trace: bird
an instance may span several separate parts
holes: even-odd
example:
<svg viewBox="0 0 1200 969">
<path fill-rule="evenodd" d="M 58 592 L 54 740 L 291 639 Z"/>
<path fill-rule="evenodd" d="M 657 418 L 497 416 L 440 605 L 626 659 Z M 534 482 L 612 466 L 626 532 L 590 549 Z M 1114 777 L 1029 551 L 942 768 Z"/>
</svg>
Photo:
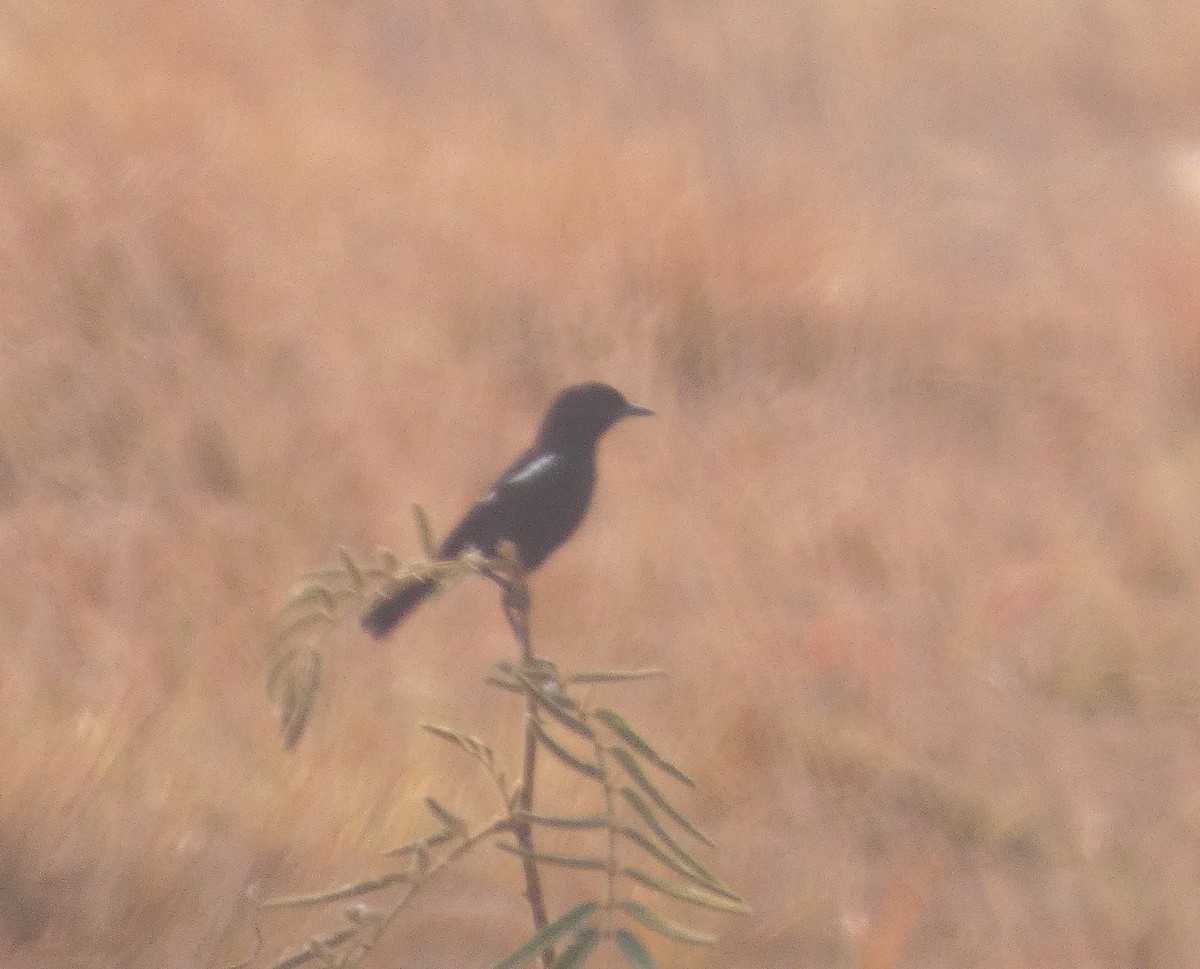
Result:
<svg viewBox="0 0 1200 969">
<path fill-rule="evenodd" d="M 451 560 L 472 549 L 488 556 L 497 556 L 499 544 L 507 540 L 514 544 L 524 570 L 533 571 L 574 533 L 586 515 L 595 488 L 597 444 L 606 431 L 626 417 L 654 415 L 654 410 L 629 402 L 622 393 L 602 382 L 589 382 L 569 387 L 558 394 L 546 413 L 533 444 L 500 475 L 482 498 L 468 510 L 438 548 L 438 559 Z M 437 588 L 431 579 L 415 579 L 386 595 L 361 618 L 362 627 L 375 639 L 382 639 Z"/>
</svg>

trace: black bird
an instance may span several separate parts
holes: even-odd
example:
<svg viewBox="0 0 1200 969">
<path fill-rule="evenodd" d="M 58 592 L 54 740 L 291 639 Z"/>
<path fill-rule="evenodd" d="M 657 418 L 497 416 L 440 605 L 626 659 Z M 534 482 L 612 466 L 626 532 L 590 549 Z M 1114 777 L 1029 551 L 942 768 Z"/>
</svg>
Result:
<svg viewBox="0 0 1200 969">
<path fill-rule="evenodd" d="M 536 569 L 581 524 L 589 506 L 595 483 L 596 446 L 604 432 L 624 417 L 652 415 L 653 410 L 629 403 L 621 393 L 606 384 L 595 382 L 576 385 L 561 392 L 545 415 L 535 442 L 498 479 L 480 501 L 475 504 L 441 544 L 438 557 L 447 561 L 472 548 L 491 557 L 504 539 L 514 542 L 526 570 Z M 373 637 L 382 638 L 435 589 L 433 581 L 416 580 L 398 589 L 372 607 L 362 619 L 362 625 Z"/>
</svg>

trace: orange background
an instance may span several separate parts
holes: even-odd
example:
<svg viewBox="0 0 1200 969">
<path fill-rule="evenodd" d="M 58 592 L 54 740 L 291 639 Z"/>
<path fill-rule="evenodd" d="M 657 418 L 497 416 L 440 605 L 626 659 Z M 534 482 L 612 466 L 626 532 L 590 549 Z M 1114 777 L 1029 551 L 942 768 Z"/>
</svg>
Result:
<svg viewBox="0 0 1200 969">
<path fill-rule="evenodd" d="M 253 948 L 252 896 L 313 890 L 380 870 L 379 851 L 427 832 L 426 793 L 469 815 L 489 802 L 469 764 L 415 726 L 449 722 L 515 753 L 515 702 L 480 685 L 489 664 L 512 651 L 490 586 L 463 581 L 379 646 L 349 625 L 329 643 L 326 686 L 299 749 L 281 752 L 262 685 L 270 615 L 299 571 L 380 544 L 416 554 L 409 504 L 419 500 L 442 531 L 527 441 L 554 392 L 575 380 L 603 378 L 660 413 L 604 439 L 599 494 L 585 528 L 533 580 L 536 646 L 566 667 L 662 665 L 670 679 L 601 692 L 701 782 L 681 800 L 720 846 L 708 859 L 755 909 L 750 918 L 692 917 L 722 938 L 716 950 L 654 949 L 665 967 L 1181 967 L 1199 958 L 1200 438 L 1200 7 L 1192 3 L 768 3 L 483 4 L 224 0 L 81 3 L 14 5 L 0 16 L 0 950 L 8 967 L 193 967 L 233 963 Z M 528 932 L 513 861 L 486 853 L 444 882 L 390 937 L 375 964 L 486 965 Z M 307 912 L 263 919 L 263 961 L 328 924 Z M 557 912 L 575 903 L 560 879 L 549 886 Z M 583 796 L 548 775 L 547 797 Z"/>
</svg>

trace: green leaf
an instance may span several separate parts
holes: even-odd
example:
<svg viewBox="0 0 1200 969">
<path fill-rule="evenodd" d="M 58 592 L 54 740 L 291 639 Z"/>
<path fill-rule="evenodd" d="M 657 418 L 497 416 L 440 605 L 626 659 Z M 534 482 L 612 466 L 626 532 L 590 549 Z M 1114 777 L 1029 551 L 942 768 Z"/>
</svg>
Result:
<svg viewBox="0 0 1200 969">
<path fill-rule="evenodd" d="M 393 857 L 425 851 L 436 845 L 452 839 L 454 836 L 448 829 L 399 846 L 384 852 L 385 855 Z"/>
<path fill-rule="evenodd" d="M 611 752 L 625 770 L 635 782 L 665 814 L 708 847 L 715 847 L 712 841 L 695 827 L 691 822 L 669 803 L 657 788 L 649 779 L 628 751 L 620 747 L 612 747 Z"/>
<path fill-rule="evenodd" d="M 315 960 L 322 960 L 328 964 L 331 950 L 349 941 L 359 934 L 360 930 L 357 926 L 339 930 L 317 939 L 312 940 L 304 949 L 283 958 L 272 964 L 271 969 L 295 969 Z"/>
<path fill-rule="evenodd" d="M 339 546 L 338 552 L 339 563 L 351 588 L 359 591 L 365 584 L 363 573 L 345 548 Z"/>
<path fill-rule="evenodd" d="M 286 749 L 291 749 L 299 739 L 309 720 L 321 678 L 321 654 L 314 650 L 310 651 L 307 665 L 302 672 L 296 669 L 295 662 L 299 651 L 289 650 L 288 664 L 272 671 L 268 690 L 278 703 L 282 746 Z"/>
<path fill-rule="evenodd" d="M 495 668 L 501 672 L 514 677 L 530 676 L 539 681 L 544 680 L 557 682 L 561 680 L 556 664 L 544 657 L 532 657 L 516 663 L 505 660 L 500 661 L 495 664 Z M 564 698 L 572 708 L 578 706 L 564 696 Z"/>
<path fill-rule="evenodd" d="M 645 669 L 617 671 L 602 670 L 580 671 L 568 677 L 568 681 L 575 684 L 601 683 L 633 681 L 662 676 L 666 675 L 664 670 L 655 668 L 645 668 Z"/>
<path fill-rule="evenodd" d="M 560 855 L 529 850 L 520 845 L 503 842 L 497 842 L 496 847 L 507 852 L 542 863 L 582 870 L 605 870 L 608 866 L 607 860 L 593 857 Z"/>
<path fill-rule="evenodd" d="M 419 725 L 425 730 L 433 735 L 449 741 L 465 749 L 473 752 L 476 748 L 483 746 L 481 741 L 474 737 L 440 725 L 423 722 Z"/>
<path fill-rule="evenodd" d="M 421 727 L 428 732 L 455 745 L 479 761 L 490 770 L 494 769 L 495 761 L 495 755 L 489 746 L 477 738 L 443 726 L 421 722 Z"/>
<path fill-rule="evenodd" d="M 281 649 L 269 664 L 264 683 L 265 690 L 268 696 L 275 698 L 275 690 L 281 676 L 289 669 L 299 652 L 297 647 L 292 646 Z"/>
<path fill-rule="evenodd" d="M 660 847 L 639 831 L 630 827 L 622 827 L 618 832 L 640 847 L 678 875 L 688 879 L 717 894 L 723 895 L 731 899 L 737 899 L 736 895 L 727 889 L 710 873 L 689 856 L 686 859 L 688 865 L 677 859 Z"/>
<path fill-rule="evenodd" d="M 426 805 L 429 809 L 445 827 L 447 831 L 454 835 L 465 835 L 468 830 L 468 825 L 465 820 L 451 811 L 431 796 L 426 796 L 424 800 Z"/>
<path fill-rule="evenodd" d="M 614 937 L 617 945 L 629 964 L 636 969 L 658 969 L 657 965 L 638 937 L 625 928 L 617 929 Z"/>
<path fill-rule="evenodd" d="M 301 606 L 315 603 L 319 610 L 327 614 L 332 614 L 336 607 L 336 599 L 327 582 L 341 578 L 342 574 L 338 569 L 332 569 L 330 574 L 325 581 L 314 581 L 290 593 L 279 613 L 283 613 Z"/>
<path fill-rule="evenodd" d="M 622 788 L 621 794 L 640 816 L 645 824 L 658 839 L 663 844 L 681 860 L 695 868 L 698 873 L 703 871 L 699 864 L 666 830 L 659 821 L 648 804 L 633 788 L 627 786 Z"/>
<path fill-rule="evenodd" d="M 515 820 L 557 828 L 570 829 L 594 829 L 605 828 L 609 826 L 610 820 L 607 816 L 598 814 L 574 817 L 545 816 L 523 811 L 516 811 L 514 815 Z"/>
<path fill-rule="evenodd" d="M 619 908 L 648 928 L 672 940 L 691 944 L 706 945 L 713 945 L 717 942 L 714 937 L 694 930 L 664 918 L 645 906 L 630 899 L 624 899 L 617 904 Z"/>
<path fill-rule="evenodd" d="M 333 614 L 320 609 L 299 614 L 280 627 L 271 638 L 271 645 L 283 644 L 299 637 L 302 632 L 306 632 L 319 627 L 328 627 L 334 620 Z"/>
<path fill-rule="evenodd" d="M 488 684 L 502 689 L 515 694 L 524 695 L 526 690 L 520 683 L 492 675 L 486 676 L 484 682 Z"/>
<path fill-rule="evenodd" d="M 525 943 L 494 967 L 494 969 L 517 969 L 537 956 L 562 936 L 573 930 L 598 908 L 598 902 L 590 901 L 577 906 L 543 928 Z"/>
<path fill-rule="evenodd" d="M 606 708 L 601 708 L 595 711 L 594 716 L 616 733 L 628 746 L 650 763 L 691 787 L 695 787 L 695 781 L 673 764 L 656 752 L 646 740 L 629 725 L 627 721 L 613 710 Z"/>
<path fill-rule="evenodd" d="M 397 883 L 409 881 L 411 877 L 406 873 L 391 873 L 375 879 L 356 883 L 329 891 L 310 895 L 282 897 L 268 900 L 261 906 L 266 909 L 294 907 L 328 903 L 342 900 L 373 892 Z"/>
<path fill-rule="evenodd" d="M 601 937 L 600 932 L 593 928 L 587 927 L 578 933 L 573 941 L 554 961 L 551 969 L 577 969 L 581 966 L 596 947 Z"/>
<path fill-rule="evenodd" d="M 560 724 L 586 739 L 592 740 L 595 736 L 594 731 L 584 720 L 567 709 L 566 698 L 560 699 L 527 677 L 520 677 L 527 695 L 533 699 L 539 708 L 544 711 Z"/>
<path fill-rule="evenodd" d="M 530 726 L 540 743 L 552 754 L 567 766 L 594 780 L 602 781 L 606 778 L 603 768 L 599 765 L 578 757 L 554 740 L 541 724 L 536 720 L 530 720 Z"/>
<path fill-rule="evenodd" d="M 732 900 L 689 885 L 670 882 L 638 869 L 624 867 L 621 872 L 624 876 L 671 897 L 700 906 L 715 910 L 737 914 L 749 914 L 750 910 L 741 900 Z"/>
<path fill-rule="evenodd" d="M 422 506 L 418 504 L 413 504 L 413 513 L 422 547 L 427 558 L 436 560 L 439 556 L 437 546 L 429 519 Z"/>
</svg>

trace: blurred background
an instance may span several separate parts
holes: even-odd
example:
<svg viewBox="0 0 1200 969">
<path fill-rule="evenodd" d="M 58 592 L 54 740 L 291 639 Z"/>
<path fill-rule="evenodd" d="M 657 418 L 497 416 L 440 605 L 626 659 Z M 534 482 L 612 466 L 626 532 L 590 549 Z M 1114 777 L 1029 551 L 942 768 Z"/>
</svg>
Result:
<svg viewBox="0 0 1200 969">
<path fill-rule="evenodd" d="M 262 924 L 261 962 L 328 925 L 316 911 L 258 919 L 248 898 L 320 889 L 384 869 L 378 853 L 429 831 L 425 794 L 478 818 L 492 807 L 469 763 L 417 729 L 420 719 L 453 724 L 516 755 L 515 701 L 480 682 L 513 649 L 490 585 L 463 581 L 379 645 L 349 624 L 330 640 L 325 686 L 299 749 L 282 752 L 262 685 L 271 613 L 298 574 L 348 549 L 419 552 L 409 506 L 420 501 L 442 532 L 530 437 L 549 399 L 571 381 L 603 378 L 660 414 L 605 437 L 598 499 L 583 530 L 533 581 L 536 647 L 566 668 L 661 665 L 667 680 L 598 690 L 700 781 L 681 801 L 720 846 L 708 859 L 755 909 L 752 917 L 692 918 L 722 939 L 714 950 L 654 949 L 665 967 L 1179 967 L 1200 959 L 1200 589 L 1200 6 L 1184 0 L 982 4 L 952 2 L 490 3 L 289 0 L 9 4 L 0 18 L 0 960 L 11 967 L 199 967 L 246 959 Z M 515 864 L 486 852 L 444 881 L 389 937 L 376 965 L 485 966 L 528 933 Z M 547 797 L 574 798 L 567 782 L 547 776 Z M 550 883 L 552 908 L 575 904 L 560 881 Z"/>
</svg>

